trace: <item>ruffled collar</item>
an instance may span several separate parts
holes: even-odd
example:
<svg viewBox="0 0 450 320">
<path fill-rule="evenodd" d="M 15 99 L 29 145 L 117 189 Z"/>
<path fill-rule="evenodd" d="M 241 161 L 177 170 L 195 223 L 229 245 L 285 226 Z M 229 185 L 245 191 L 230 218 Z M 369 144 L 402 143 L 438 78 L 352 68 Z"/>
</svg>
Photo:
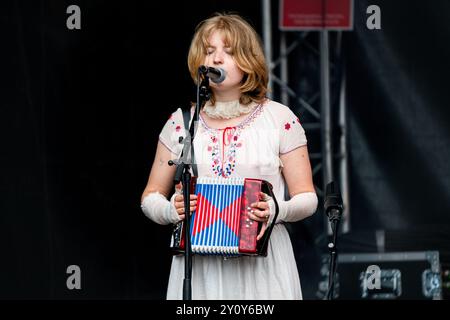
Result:
<svg viewBox="0 0 450 320">
<path fill-rule="evenodd" d="M 217 100 L 213 106 L 209 101 L 204 106 L 203 110 L 210 118 L 217 119 L 230 119 L 238 117 L 242 115 L 247 114 L 254 110 L 257 104 L 253 102 L 247 105 L 244 105 L 239 102 L 239 100 L 234 100 L 225 102 L 218 101 Z"/>
</svg>

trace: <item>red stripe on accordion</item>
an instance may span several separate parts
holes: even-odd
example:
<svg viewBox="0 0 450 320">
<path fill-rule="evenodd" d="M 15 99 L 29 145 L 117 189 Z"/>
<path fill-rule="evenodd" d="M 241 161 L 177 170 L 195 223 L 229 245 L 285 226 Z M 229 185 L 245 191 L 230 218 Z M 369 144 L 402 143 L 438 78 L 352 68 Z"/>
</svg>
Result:
<svg viewBox="0 0 450 320">
<path fill-rule="evenodd" d="M 200 192 L 197 196 L 197 200 L 198 206 L 195 214 L 198 216 L 194 219 L 195 223 L 193 227 L 193 237 L 204 230 L 220 219 L 237 235 L 239 231 L 238 223 L 240 214 L 242 196 L 240 196 L 219 212 L 217 207 L 206 199 Z"/>
</svg>

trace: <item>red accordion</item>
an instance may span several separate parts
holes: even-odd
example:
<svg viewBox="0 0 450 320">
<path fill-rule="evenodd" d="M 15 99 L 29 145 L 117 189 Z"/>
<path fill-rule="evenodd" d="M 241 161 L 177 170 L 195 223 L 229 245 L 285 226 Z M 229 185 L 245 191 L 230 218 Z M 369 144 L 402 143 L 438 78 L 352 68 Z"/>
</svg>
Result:
<svg viewBox="0 0 450 320">
<path fill-rule="evenodd" d="M 197 208 L 192 214 L 190 223 L 191 249 L 194 254 L 234 256 L 245 255 L 257 255 L 266 256 L 269 238 L 278 214 L 278 206 L 270 183 L 264 180 L 245 178 L 226 178 L 192 177 L 190 190 L 197 195 Z M 260 192 L 264 192 L 274 198 L 276 209 L 275 215 L 271 223 L 266 229 L 263 236 L 260 240 L 256 240 L 261 228 L 262 223 L 249 219 L 248 211 L 251 204 L 260 200 Z M 185 251 L 183 222 L 179 222 L 174 229 L 171 241 L 171 248 L 175 255 Z"/>
</svg>

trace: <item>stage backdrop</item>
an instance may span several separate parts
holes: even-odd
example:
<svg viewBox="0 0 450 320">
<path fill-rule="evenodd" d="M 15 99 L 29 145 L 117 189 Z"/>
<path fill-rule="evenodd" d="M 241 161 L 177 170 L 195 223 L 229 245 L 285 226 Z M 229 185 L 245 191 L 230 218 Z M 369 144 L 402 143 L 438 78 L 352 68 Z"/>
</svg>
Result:
<svg viewBox="0 0 450 320">
<path fill-rule="evenodd" d="M 0 268 L 0 298 L 77 299 L 164 299 L 170 265 L 169 242 L 171 227 L 156 225 L 144 216 L 140 209 L 140 197 L 147 181 L 159 133 L 171 112 L 193 99 L 193 87 L 186 65 L 187 50 L 196 24 L 216 11 L 235 11 L 248 18 L 261 34 L 261 1 L 186 1 L 174 3 L 151 1 L 42 1 L 2 1 L 0 5 L 0 32 L 2 43 L 0 54 L 0 171 L 0 249 L 2 253 Z M 342 237 L 343 250 L 376 251 L 373 239 L 374 230 L 385 229 L 387 237 L 386 246 L 396 250 L 439 249 L 446 253 L 448 242 L 450 195 L 448 83 L 450 46 L 446 40 L 450 35 L 448 22 L 449 3 L 443 0 L 430 3 L 403 1 L 355 1 L 354 31 L 344 35 L 345 68 L 347 76 L 352 233 Z M 323 241 L 318 241 L 323 233 L 323 217 L 317 216 L 307 221 L 292 224 L 290 228 L 306 298 L 314 300 L 319 270 L 318 258 L 325 250 Z M 368 30 L 366 9 L 369 4 L 378 4 L 382 11 L 382 30 Z M 68 7 L 74 4 L 81 8 L 81 30 L 69 30 L 66 25 Z M 81 271 L 81 289 L 69 290 L 67 267 L 77 265 Z M 277 41 L 277 1 L 273 1 L 274 41 Z M 310 139 L 312 145 L 320 143 Z"/>
</svg>

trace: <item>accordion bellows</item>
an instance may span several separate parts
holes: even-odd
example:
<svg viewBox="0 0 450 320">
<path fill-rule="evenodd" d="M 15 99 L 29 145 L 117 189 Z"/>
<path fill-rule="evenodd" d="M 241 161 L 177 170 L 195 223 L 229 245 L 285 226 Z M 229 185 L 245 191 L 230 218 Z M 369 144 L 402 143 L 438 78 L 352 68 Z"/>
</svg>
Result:
<svg viewBox="0 0 450 320">
<path fill-rule="evenodd" d="M 274 197 L 270 183 L 264 180 L 244 178 L 230 178 L 192 177 L 191 191 L 197 195 L 197 209 L 191 214 L 190 227 L 190 239 L 192 252 L 197 254 L 230 256 L 245 255 L 266 255 L 268 239 L 274 223 L 267 228 L 262 238 L 258 242 L 256 239 L 261 227 L 259 222 L 251 220 L 248 216 L 248 211 L 251 204 L 260 200 L 260 191 L 265 192 Z M 184 251 L 184 245 L 183 222 L 176 225 L 172 236 L 171 247 L 176 254 Z"/>
</svg>

